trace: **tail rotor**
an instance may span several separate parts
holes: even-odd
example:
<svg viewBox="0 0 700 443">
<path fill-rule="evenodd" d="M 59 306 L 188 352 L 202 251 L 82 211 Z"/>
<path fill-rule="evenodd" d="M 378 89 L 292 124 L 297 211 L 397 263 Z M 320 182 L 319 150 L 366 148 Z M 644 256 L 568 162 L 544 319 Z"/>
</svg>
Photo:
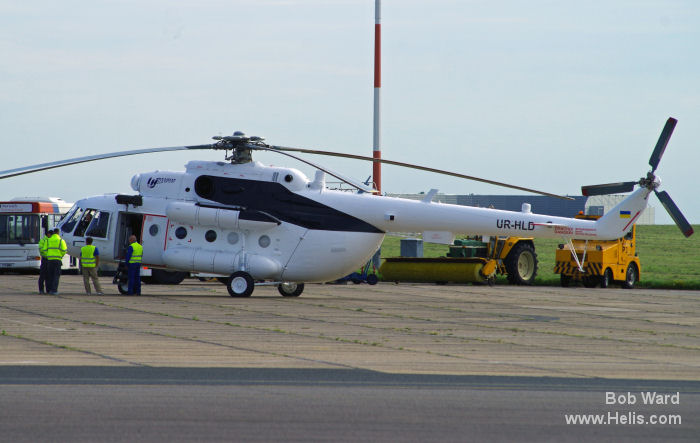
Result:
<svg viewBox="0 0 700 443">
<path fill-rule="evenodd" d="M 605 184 L 582 186 L 582 195 L 587 196 L 601 195 L 630 192 L 634 190 L 635 184 L 653 191 L 675 223 L 686 237 L 691 236 L 694 232 L 692 227 L 685 217 L 666 191 L 660 192 L 656 189 L 660 186 L 660 182 L 655 175 L 655 173 L 677 123 L 677 119 L 669 118 L 664 127 L 649 160 L 649 164 L 652 169 L 646 176 L 637 181 L 622 182 Z"/>
</svg>

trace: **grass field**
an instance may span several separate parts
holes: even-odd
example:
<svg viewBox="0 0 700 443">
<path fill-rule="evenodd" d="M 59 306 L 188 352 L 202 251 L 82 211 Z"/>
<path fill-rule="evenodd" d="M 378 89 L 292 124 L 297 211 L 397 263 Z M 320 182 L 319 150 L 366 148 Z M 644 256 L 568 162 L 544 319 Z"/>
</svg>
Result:
<svg viewBox="0 0 700 443">
<path fill-rule="evenodd" d="M 685 239 L 675 225 L 638 225 L 637 230 L 637 252 L 641 262 L 641 279 L 637 286 L 651 288 L 700 289 L 700 233 Z M 535 244 L 539 265 L 535 285 L 559 285 L 559 275 L 553 272 L 555 251 L 558 245 L 564 241 L 558 239 L 536 239 Z M 399 256 L 400 237 L 387 236 L 382 245 L 382 258 Z M 424 257 L 434 257 L 445 256 L 448 246 L 424 243 Z M 505 278 L 498 278 L 497 283 L 505 283 Z M 694 228 L 697 232 L 700 226 L 695 225 Z"/>
</svg>

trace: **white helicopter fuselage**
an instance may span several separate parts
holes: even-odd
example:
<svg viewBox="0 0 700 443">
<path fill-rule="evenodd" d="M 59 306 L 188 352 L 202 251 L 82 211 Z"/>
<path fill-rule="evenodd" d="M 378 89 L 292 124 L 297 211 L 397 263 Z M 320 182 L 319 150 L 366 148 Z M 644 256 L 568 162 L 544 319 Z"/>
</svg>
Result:
<svg viewBox="0 0 700 443">
<path fill-rule="evenodd" d="M 451 243 L 456 234 L 507 235 L 559 238 L 613 239 L 623 236 L 646 206 L 649 190 L 641 187 L 598 221 L 556 217 L 531 213 L 527 207 L 518 212 L 444 204 L 326 189 L 324 173 L 318 171 L 313 182 L 296 169 L 265 166 L 258 162 L 235 164 L 220 162 L 190 161 L 183 172 L 160 171 L 138 174 L 132 178 L 131 186 L 141 196 L 130 204 L 118 203 L 115 193 L 79 200 L 60 225 L 71 255 L 78 256 L 87 236 L 93 237 L 102 261 L 118 261 L 123 258 L 128 235 L 135 234 L 144 247 L 143 265 L 173 270 L 228 275 L 235 271 L 245 271 L 257 280 L 301 282 L 319 282 L 330 281 L 349 274 L 367 261 L 378 250 L 386 232 L 421 232 L 426 242 Z"/>
</svg>

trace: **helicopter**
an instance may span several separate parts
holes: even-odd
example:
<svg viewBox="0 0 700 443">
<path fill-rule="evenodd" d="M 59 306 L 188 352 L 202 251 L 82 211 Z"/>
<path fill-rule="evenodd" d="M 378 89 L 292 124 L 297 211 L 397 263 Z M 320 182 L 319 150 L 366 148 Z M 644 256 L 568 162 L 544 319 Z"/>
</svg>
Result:
<svg viewBox="0 0 700 443">
<path fill-rule="evenodd" d="M 0 171 L 0 179 L 81 163 L 117 157 L 167 151 L 212 149 L 225 151 L 225 161 L 189 161 L 183 171 L 154 171 L 136 174 L 131 179 L 131 187 L 137 194 L 108 194 L 78 200 L 58 225 L 68 246 L 68 254 L 77 257 L 88 236 L 101 251 L 101 260 L 119 262 L 125 258 L 126 239 L 134 233 L 143 246 L 143 265 L 158 269 L 221 275 L 231 297 L 249 297 L 257 285 L 277 285 L 281 296 L 296 297 L 303 293 L 305 283 L 332 281 L 346 275 L 368 261 L 380 246 L 387 232 L 421 232 L 426 242 L 451 244 L 457 234 L 508 236 L 513 235 L 570 239 L 616 239 L 624 235 L 646 207 L 650 193 L 655 193 L 685 236 L 691 236 L 694 230 L 667 193 L 657 191 L 661 183 L 655 173 L 677 121 L 669 117 L 649 161 L 652 170 L 639 180 L 581 187 L 584 196 L 635 191 L 596 221 L 536 214 L 524 203 L 521 212 L 431 202 L 437 190 L 432 190 L 420 201 L 376 195 L 375 189 L 290 153 L 323 155 L 370 161 L 433 172 L 560 198 L 570 198 L 523 187 L 418 165 L 345 153 L 270 145 L 263 138 L 236 132 L 230 136 L 216 136 L 211 144 L 142 149 L 87 156 Z M 269 151 L 292 157 L 317 169 L 312 180 L 295 168 L 267 166 L 252 159 L 254 151 Z M 327 174 L 353 186 L 357 193 L 326 188 Z M 117 284 L 120 293 L 126 293 L 125 284 Z"/>
</svg>

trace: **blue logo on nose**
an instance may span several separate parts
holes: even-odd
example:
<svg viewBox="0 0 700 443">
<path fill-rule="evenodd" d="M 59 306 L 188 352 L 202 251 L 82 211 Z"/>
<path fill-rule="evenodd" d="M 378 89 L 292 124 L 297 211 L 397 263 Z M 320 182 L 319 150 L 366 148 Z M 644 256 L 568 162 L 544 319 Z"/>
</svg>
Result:
<svg viewBox="0 0 700 443">
<path fill-rule="evenodd" d="M 150 177 L 147 181 L 147 185 L 149 188 L 153 188 L 159 184 L 164 183 L 173 183 L 177 180 L 175 178 L 157 177 Z"/>
</svg>

